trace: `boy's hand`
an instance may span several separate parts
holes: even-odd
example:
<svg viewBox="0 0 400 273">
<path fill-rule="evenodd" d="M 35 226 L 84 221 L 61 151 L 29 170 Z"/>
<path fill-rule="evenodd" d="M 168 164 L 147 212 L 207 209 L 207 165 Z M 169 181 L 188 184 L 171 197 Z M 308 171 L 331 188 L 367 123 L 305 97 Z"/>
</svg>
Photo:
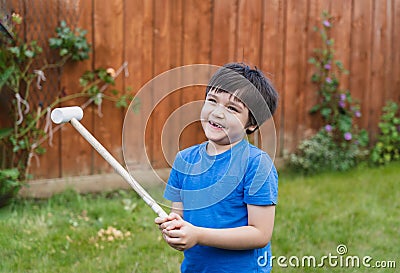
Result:
<svg viewBox="0 0 400 273">
<path fill-rule="evenodd" d="M 189 223 L 183 220 L 181 216 L 175 213 L 171 213 L 167 218 L 156 218 L 156 222 L 159 226 L 162 231 L 165 241 L 172 247 L 180 251 L 182 251 L 190 248 L 197 244 L 198 240 L 198 235 L 197 228 Z"/>
<path fill-rule="evenodd" d="M 159 217 L 155 218 L 155 224 L 157 224 L 158 225 L 160 230 L 162 231 L 164 229 L 169 225 L 171 225 L 168 223 L 174 220 L 175 219 L 179 219 L 176 217 L 181 217 L 177 214 L 175 213 L 171 213 L 166 217 Z"/>
</svg>

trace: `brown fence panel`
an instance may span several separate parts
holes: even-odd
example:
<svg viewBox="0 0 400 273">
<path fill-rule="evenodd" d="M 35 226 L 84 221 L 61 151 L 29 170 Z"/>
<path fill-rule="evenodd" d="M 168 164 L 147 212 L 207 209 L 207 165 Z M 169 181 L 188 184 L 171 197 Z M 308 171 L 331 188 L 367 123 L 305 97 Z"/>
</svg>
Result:
<svg viewBox="0 0 400 273">
<path fill-rule="evenodd" d="M 300 0 L 296 1 L 286 0 L 158 0 L 76 1 L 80 5 L 72 7 L 69 1 L 31 1 L 9 0 L 9 6 L 13 6 L 25 19 L 24 32 L 27 39 L 43 39 L 38 36 L 53 34 L 55 25 L 74 9 L 79 15 L 76 25 L 89 31 L 87 37 L 93 45 L 92 59 L 78 65 L 68 64 L 64 69 L 64 75 L 60 80 L 57 73 L 47 75 L 56 79 L 56 88 L 49 88 L 49 81 L 42 94 L 70 94 L 79 87 L 77 79 L 84 70 L 101 67 L 117 69 L 126 61 L 130 77 L 118 76 L 115 88 L 122 90 L 129 87 L 136 93 L 148 81 L 166 71 L 180 66 L 200 63 L 219 65 L 234 61 L 242 61 L 261 68 L 272 80 L 280 95 L 279 107 L 274 117 L 277 130 L 278 156 L 282 156 L 284 151 L 293 151 L 299 142 L 317 130 L 323 124 L 318 117 L 309 115 L 309 110 L 318 100 L 315 87 L 310 80 L 314 67 L 307 61 L 321 42 L 319 35 L 312 28 L 320 22 L 322 10 L 328 10 L 333 17 L 332 36 L 335 40 L 336 59 L 341 60 L 351 75 L 341 75 L 341 88 L 350 90 L 353 97 L 361 102 L 363 116 L 358 122 L 359 126 L 367 129 L 374 140 L 378 131 L 378 123 L 382 107 L 388 99 L 400 101 L 400 0 Z M 192 101 L 204 99 L 204 87 L 191 87 L 180 89 L 159 103 L 152 113 L 145 132 L 129 130 L 127 145 L 132 151 L 146 149 L 146 154 L 140 153 L 129 155 L 129 166 L 137 169 L 144 168 L 148 159 L 155 168 L 167 167 L 176 149 L 178 140 L 166 134 L 162 143 L 173 149 L 162 150 L 161 132 L 166 121 L 176 109 Z M 111 172 L 110 168 L 70 126 L 65 126 L 54 135 L 53 145 L 41 159 L 41 167 L 32 166 L 35 177 L 54 177 Z M 98 108 L 93 106 L 85 109 L 84 125 L 122 162 L 121 137 L 124 113 L 110 102 L 103 101 L 100 118 Z M 199 121 L 184 128 L 179 140 L 179 149 L 205 140 Z M 47 23 L 42 23 L 34 14 L 39 8 L 53 14 Z M 149 90 L 148 101 L 140 101 L 140 107 L 153 107 L 155 90 Z M 184 118 L 181 113 L 174 118 L 172 127 L 182 129 Z M 82 104 L 85 100 L 76 100 L 62 105 Z M 136 122 L 145 124 L 146 119 L 138 117 Z M 0 124 L 5 124 L 7 117 L 3 114 Z M 69 24 L 75 22 L 68 15 Z M 165 83 L 167 89 L 173 83 Z"/>
</svg>

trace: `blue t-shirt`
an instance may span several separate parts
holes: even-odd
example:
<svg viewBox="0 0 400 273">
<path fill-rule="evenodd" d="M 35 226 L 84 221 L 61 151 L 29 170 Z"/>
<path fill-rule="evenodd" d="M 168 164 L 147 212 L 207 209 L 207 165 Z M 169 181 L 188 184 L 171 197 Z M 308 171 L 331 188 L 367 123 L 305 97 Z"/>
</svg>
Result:
<svg viewBox="0 0 400 273">
<path fill-rule="evenodd" d="M 243 140 L 226 152 L 213 156 L 208 155 L 206 151 L 207 142 L 193 146 L 178 153 L 175 160 L 164 194 L 165 198 L 174 202 L 182 202 L 184 207 L 183 218 L 195 226 L 211 228 L 231 228 L 248 225 L 248 219 L 247 204 L 256 205 L 273 205 L 277 204 L 278 178 L 276 170 L 269 156 L 263 151 Z M 181 268 L 182 272 L 209 273 L 216 272 L 220 273 L 227 272 L 237 273 L 246 272 L 270 272 L 271 247 L 269 243 L 265 248 L 246 250 L 230 250 L 198 245 L 184 251 L 184 258 Z"/>
</svg>

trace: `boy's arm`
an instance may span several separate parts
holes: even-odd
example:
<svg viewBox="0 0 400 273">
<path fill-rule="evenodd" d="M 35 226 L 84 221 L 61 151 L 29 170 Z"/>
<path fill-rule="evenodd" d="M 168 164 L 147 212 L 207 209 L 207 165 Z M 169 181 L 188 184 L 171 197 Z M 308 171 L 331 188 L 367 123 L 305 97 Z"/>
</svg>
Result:
<svg viewBox="0 0 400 273">
<path fill-rule="evenodd" d="M 175 213 L 179 215 L 182 219 L 183 217 L 183 203 L 181 202 L 172 202 L 171 209 L 171 213 Z"/>
<path fill-rule="evenodd" d="M 174 216 L 175 220 L 166 222 L 160 225 L 163 230 L 167 243 L 176 249 L 181 250 L 186 250 L 197 244 L 226 249 L 237 250 L 252 249 L 264 247 L 271 240 L 274 223 L 275 206 L 262 206 L 248 205 L 248 225 L 240 227 L 224 229 L 217 229 L 198 227 L 194 226 L 187 222 L 177 215 Z"/>
</svg>

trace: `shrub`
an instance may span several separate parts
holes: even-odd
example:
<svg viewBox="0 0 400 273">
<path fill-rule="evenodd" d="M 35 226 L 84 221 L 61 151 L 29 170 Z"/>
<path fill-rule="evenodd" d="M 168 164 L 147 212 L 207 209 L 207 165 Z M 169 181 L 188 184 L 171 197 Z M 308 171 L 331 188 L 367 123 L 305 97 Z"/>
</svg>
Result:
<svg viewBox="0 0 400 273">
<path fill-rule="evenodd" d="M 366 156 L 367 152 L 359 148 L 359 146 L 354 142 L 344 145 L 336 142 L 332 134 L 323 129 L 322 129 L 312 137 L 302 142 L 299 146 L 297 152 L 290 155 L 289 158 L 289 166 L 297 171 L 301 171 L 305 174 L 310 174 L 328 171 L 345 171 L 355 166 L 359 163 L 360 159 Z"/>
<path fill-rule="evenodd" d="M 392 101 L 389 101 L 383 108 L 381 119 L 379 125 L 380 133 L 378 136 L 377 141 L 371 152 L 371 160 L 374 164 L 381 165 L 386 164 L 392 161 L 400 160 L 400 118 L 399 105 Z"/>
<path fill-rule="evenodd" d="M 309 59 L 309 63 L 314 64 L 315 70 L 310 80 L 317 86 L 317 93 L 319 97 L 318 103 L 310 109 L 310 114 L 320 114 L 325 124 L 314 137 L 303 142 L 299 145 L 297 153 L 289 157 L 289 165 L 302 169 L 306 172 L 322 170 L 346 170 L 354 166 L 368 154 L 367 146 L 369 141 L 367 131 L 358 129 L 354 121 L 355 118 L 361 118 L 360 104 L 352 98 L 350 91 L 341 89 L 340 84 L 340 77 L 344 74 L 348 74 L 341 61 L 334 59 L 334 41 L 330 36 L 330 30 L 333 26 L 331 17 L 328 13 L 324 12 L 322 16 L 322 24 L 321 28 L 315 27 L 315 31 L 319 33 L 322 41 L 322 47 L 314 50 L 314 56 Z"/>
</svg>

